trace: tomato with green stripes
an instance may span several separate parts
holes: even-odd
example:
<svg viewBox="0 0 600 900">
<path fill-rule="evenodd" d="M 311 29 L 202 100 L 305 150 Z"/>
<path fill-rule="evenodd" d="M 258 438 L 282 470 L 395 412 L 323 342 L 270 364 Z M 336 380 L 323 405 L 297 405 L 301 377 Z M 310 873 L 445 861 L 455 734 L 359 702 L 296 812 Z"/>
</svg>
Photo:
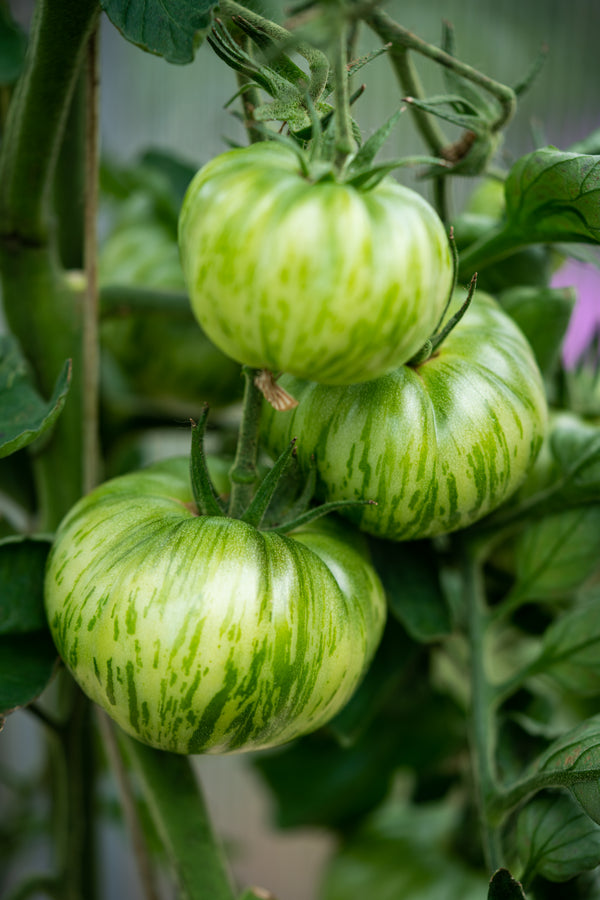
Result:
<svg viewBox="0 0 600 900">
<path fill-rule="evenodd" d="M 238 361 L 257 368 L 289 373 L 326 384 L 348 384 L 377 377 L 410 359 L 436 328 L 453 284 L 452 262 L 446 230 L 434 209 L 418 194 L 387 177 L 372 189 L 361 189 L 337 179 L 330 173 L 313 178 L 303 172 L 294 150 L 275 142 L 262 142 L 246 148 L 231 150 L 213 159 L 196 175 L 188 189 L 180 215 L 179 238 L 182 264 L 195 314 L 205 333 L 220 349 Z"/>
<path fill-rule="evenodd" d="M 344 523 L 322 520 L 285 535 L 256 529 L 243 521 L 222 516 L 198 516 L 192 499 L 187 460 L 176 458 L 109 481 L 82 499 L 62 521 L 48 562 L 45 591 L 47 616 L 58 651 L 82 689 L 128 733 L 155 747 L 177 753 L 213 753 L 252 750 L 278 745 L 323 725 L 346 703 L 360 680 L 379 642 L 385 619 L 385 597 L 361 537 Z"/>
<path fill-rule="evenodd" d="M 376 505 L 351 507 L 347 514 L 365 531 L 394 540 L 409 540 L 435 536 L 468 526 L 501 504 L 520 485 L 537 456 L 546 429 L 547 409 L 543 383 L 532 350 L 518 327 L 489 296 L 477 293 L 463 318 L 428 359 L 417 365 L 405 365 L 383 377 L 364 384 L 333 388 L 285 376 L 279 383 L 300 402 L 292 412 L 265 411 L 264 434 L 269 451 L 277 455 L 292 437 L 297 437 L 297 457 L 307 472 L 315 459 L 320 497 L 329 500 L 374 500 Z"/>
</svg>

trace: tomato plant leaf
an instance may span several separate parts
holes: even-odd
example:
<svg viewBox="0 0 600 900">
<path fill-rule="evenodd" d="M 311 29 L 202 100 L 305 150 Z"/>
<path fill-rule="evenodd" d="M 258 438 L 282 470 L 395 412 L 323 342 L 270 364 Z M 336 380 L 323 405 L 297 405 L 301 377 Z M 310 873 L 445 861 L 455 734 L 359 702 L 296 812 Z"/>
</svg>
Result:
<svg viewBox="0 0 600 900">
<path fill-rule="evenodd" d="M 25 706 L 41 694 L 51 679 L 57 662 L 57 655 L 48 630 L 24 634 L 0 635 L 0 718 L 20 707 Z"/>
<path fill-rule="evenodd" d="M 211 23 L 211 10 L 216 4 L 215 0 L 172 0 L 168 4 L 161 0 L 131 0 L 125 4 L 118 0 L 101 0 L 101 5 L 114 25 L 127 40 L 146 51 L 164 57 L 169 63 L 184 64 L 192 61 L 196 51 Z"/>
<path fill-rule="evenodd" d="M 439 580 L 435 552 L 431 544 L 425 541 L 402 544 L 395 542 L 369 538 L 374 563 L 384 586 L 391 611 L 414 639 L 424 642 L 432 641 L 450 633 L 452 625 L 448 606 Z"/>
<path fill-rule="evenodd" d="M 552 375 L 560 358 L 561 347 L 576 299 L 574 290 L 570 288 L 539 288 L 526 286 L 513 288 L 502 293 L 499 299 L 503 308 L 519 326 L 527 338 L 532 348 L 541 371 L 547 377 Z"/>
<path fill-rule="evenodd" d="M 533 773 L 552 777 L 555 784 L 562 784 L 568 787 L 591 819 L 600 825 L 600 714 L 586 720 L 554 742 L 538 758 L 532 766 Z"/>
<path fill-rule="evenodd" d="M 566 689 L 582 695 L 595 695 L 600 693 L 600 617 L 598 613 L 598 600 L 600 595 L 596 594 L 586 606 L 571 610 L 560 617 L 545 632 L 541 654 L 535 666 L 557 681 Z"/>
<path fill-rule="evenodd" d="M 234 900 L 221 852 L 212 831 L 200 786 L 187 757 L 156 750 L 119 732 L 119 741 L 139 778 L 142 791 L 153 824 L 160 838 L 179 884 L 178 896 L 185 900 Z"/>
<path fill-rule="evenodd" d="M 6 4 L 0 4 L 0 85 L 12 85 L 20 75 L 24 62 L 27 45 L 27 38 L 25 33 L 13 19 Z"/>
<path fill-rule="evenodd" d="M 52 397 L 47 403 L 41 398 L 30 382 L 27 365 L 21 354 L 16 341 L 9 335 L 0 336 L 0 393 L 2 397 L 2 406 L 0 412 L 0 458 L 8 455 L 26 446 L 46 432 L 53 426 L 64 405 L 69 387 L 71 368 L 70 360 L 66 362 L 56 382 Z"/>
<path fill-rule="evenodd" d="M 43 591 L 45 566 L 50 546 L 50 540 L 46 538 L 10 537 L 0 541 L 0 635 L 11 634 L 21 634 L 46 628 L 46 620 L 43 603 Z"/>
<path fill-rule="evenodd" d="M 517 578 L 514 590 L 536 600 L 563 597 L 578 588 L 600 568 L 600 505 L 587 505 L 546 516 L 530 525 L 517 540 L 515 561 Z"/>
<path fill-rule="evenodd" d="M 538 874 L 553 882 L 567 881 L 584 871 L 594 868 L 600 863 L 600 827 L 592 821 L 566 791 L 539 795 L 526 805 L 519 815 L 516 832 L 517 849 L 521 857 L 525 873 L 524 880 L 530 881 L 533 876 Z"/>
<path fill-rule="evenodd" d="M 508 870 L 504 869 L 498 869 L 494 875 L 490 883 L 488 895 L 488 900 L 525 900 L 525 896 L 521 884 L 514 879 Z"/>
<path fill-rule="evenodd" d="M 600 156 L 565 152 L 552 147 L 547 147 L 521 157 L 511 169 L 505 183 L 507 227 L 508 232 L 517 232 L 526 238 L 525 243 L 569 241 L 600 243 Z"/>
<path fill-rule="evenodd" d="M 371 820 L 350 838 L 330 863 L 326 871 L 322 893 L 323 900 L 365 900 L 369 898 L 418 898 L 424 900 L 482 900 L 487 886 L 487 878 L 452 855 L 448 849 L 460 812 L 449 804 L 427 804 L 411 806 L 396 802 L 387 804 L 379 810 Z"/>
</svg>

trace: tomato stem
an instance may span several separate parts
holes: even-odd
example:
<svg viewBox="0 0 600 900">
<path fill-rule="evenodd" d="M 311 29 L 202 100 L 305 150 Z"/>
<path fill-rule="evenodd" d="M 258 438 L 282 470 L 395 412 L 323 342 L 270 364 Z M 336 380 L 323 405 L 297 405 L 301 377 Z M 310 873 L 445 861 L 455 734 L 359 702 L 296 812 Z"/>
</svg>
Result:
<svg viewBox="0 0 600 900">
<path fill-rule="evenodd" d="M 84 254 L 86 285 L 84 300 L 82 338 L 83 381 L 82 392 L 83 465 L 82 492 L 87 493 L 95 487 L 98 481 L 100 466 L 99 415 L 99 378 L 100 366 L 99 343 L 99 311 L 97 235 L 99 151 L 99 90 L 98 27 L 89 38 L 85 67 L 86 99 L 87 114 L 85 133 L 85 205 L 84 228 Z"/>
<path fill-rule="evenodd" d="M 255 382 L 257 371 L 248 366 L 243 366 L 242 371 L 245 381 L 242 417 L 234 462 L 230 471 L 231 489 L 229 515 L 234 518 L 241 518 L 251 502 L 259 476 L 257 466 L 260 424 L 263 396 Z"/>
<path fill-rule="evenodd" d="M 349 87 L 347 63 L 347 51 L 348 45 L 347 36 L 348 30 L 342 5 L 339 14 L 340 18 L 339 27 L 333 50 L 333 72 L 336 102 L 335 123 L 335 165 L 338 172 L 342 171 L 348 157 L 356 150 L 356 145 L 352 131 L 352 121 L 350 111 Z"/>
<path fill-rule="evenodd" d="M 488 679 L 485 667 L 485 634 L 488 618 L 481 562 L 465 548 L 462 568 L 463 584 L 467 612 L 471 659 L 471 741 L 484 853 L 491 872 L 502 866 L 503 855 L 499 831 L 491 821 L 490 807 L 498 793 L 495 760 L 496 730 L 494 691 Z"/>
</svg>

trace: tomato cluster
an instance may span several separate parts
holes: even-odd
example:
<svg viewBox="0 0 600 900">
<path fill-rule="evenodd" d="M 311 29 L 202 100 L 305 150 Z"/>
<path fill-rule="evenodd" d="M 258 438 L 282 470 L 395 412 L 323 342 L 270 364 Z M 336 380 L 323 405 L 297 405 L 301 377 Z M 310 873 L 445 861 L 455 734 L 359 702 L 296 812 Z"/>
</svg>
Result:
<svg viewBox="0 0 600 900">
<path fill-rule="evenodd" d="M 230 357 L 251 367 L 286 373 L 280 383 L 300 402 L 287 414 L 268 409 L 262 422 L 266 445 L 276 457 L 296 437 L 299 462 L 307 474 L 316 459 L 318 495 L 326 501 L 360 501 L 346 513 L 363 530 L 395 540 L 427 538 L 462 528 L 484 516 L 516 490 L 538 453 L 547 421 L 544 390 L 533 354 L 523 335 L 490 296 L 478 295 L 453 331 L 447 327 L 463 298 L 452 299 L 454 272 L 448 238 L 440 218 L 421 197 L 387 177 L 369 189 L 342 182 L 330 172 L 311 179 L 288 146 L 265 143 L 221 154 L 198 173 L 188 190 L 178 225 L 181 257 L 194 313 L 209 338 Z M 83 689 L 128 732 L 157 747 L 181 753 L 238 751 L 274 746 L 321 726 L 346 703 L 374 654 L 385 621 L 385 597 L 361 537 L 350 525 L 328 520 L 280 534 L 223 514 L 200 515 L 190 485 L 187 461 L 176 459 L 106 483 L 79 502 L 61 525 L 50 557 L 46 583 L 47 614 L 58 649 Z"/>
</svg>

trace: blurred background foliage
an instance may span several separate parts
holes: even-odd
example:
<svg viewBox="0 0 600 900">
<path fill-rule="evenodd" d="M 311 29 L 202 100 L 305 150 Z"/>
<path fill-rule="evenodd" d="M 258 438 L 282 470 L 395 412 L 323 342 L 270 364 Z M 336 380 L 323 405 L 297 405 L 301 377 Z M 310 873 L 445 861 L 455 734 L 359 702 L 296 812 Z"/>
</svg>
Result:
<svg viewBox="0 0 600 900">
<path fill-rule="evenodd" d="M 246 758 L 197 758 L 197 763 L 218 832 L 223 835 L 239 883 L 265 885 L 281 900 L 352 900 L 425 897 L 429 900 L 483 900 L 486 886 L 480 875 L 456 858 L 478 864 L 478 851 L 471 846 L 451 847 L 456 824 L 453 809 L 439 800 L 458 784 L 457 773 L 464 770 L 464 719 L 458 684 L 455 691 L 439 690 L 448 673 L 430 675 L 428 655 L 399 622 L 392 621 L 373 670 L 352 705 L 327 729 L 294 746 L 250 760 Z M 175 67 L 128 44 L 107 20 L 101 32 L 101 149 L 105 166 L 101 232 L 104 271 L 121 284 L 143 283 L 148 273 L 136 264 L 136 243 L 144 242 L 155 288 L 183 290 L 174 244 L 165 248 L 164 235 L 174 239 L 177 209 L 163 205 L 148 154 L 175 156 L 183 164 L 171 173 L 185 184 L 186 174 L 226 148 L 228 141 L 245 142 L 243 127 L 224 105 L 236 91 L 235 77 L 204 43 L 191 66 Z M 545 65 L 521 102 L 497 159 L 508 167 L 515 158 L 547 142 L 564 150 L 600 126 L 598 111 L 600 4 L 594 0 L 450 0 L 392 0 L 384 6 L 392 17 L 427 41 L 440 42 L 443 19 L 454 25 L 459 58 L 497 80 L 513 86 L 521 80 L 545 45 L 548 51 Z M 102 834 L 105 897 L 136 899 L 138 895 L 130 846 L 116 815 L 116 791 L 109 780 L 101 782 L 99 799 L 110 823 Z M 368 90 L 355 106 L 355 116 L 366 136 L 401 104 L 401 93 L 385 57 L 380 57 L 359 73 Z M 3 737 L 0 767 L 8 760 L 12 771 L 27 773 L 42 765 L 33 724 L 21 713 Z M 196 415 L 199 407 L 172 409 L 167 395 L 160 413 L 170 418 L 171 429 L 157 433 L 146 455 L 164 455 L 187 450 L 186 415 Z M 391 159 L 425 150 L 408 112 L 401 119 L 382 155 Z M 432 62 L 415 58 L 427 95 L 440 92 L 443 78 Z M 471 179 L 452 179 L 452 214 L 458 214 L 475 184 Z M 115 417 L 128 414 L 141 397 L 129 397 L 117 374 L 111 386 L 123 402 Z M 256 4 L 254 9 L 285 22 L 286 3 Z M 379 47 L 378 37 L 364 29 L 358 38 L 358 54 Z M 133 226 L 138 229 L 132 248 L 107 236 Z M 429 195 L 429 184 L 418 180 L 418 172 L 403 170 L 401 180 Z M 12 13 L 26 25 L 32 3 L 12 0 Z M 144 370 L 144 329 L 134 337 L 140 354 L 135 367 Z M 327 871 L 322 895 L 319 886 L 330 856 L 342 841 L 344 849 Z M 184 343 L 190 333 L 184 318 L 176 328 Z M 139 161 L 145 156 L 147 181 L 139 181 Z M 337 748 L 352 744 L 342 767 Z M 114 468 L 128 468 L 126 448 Z M 165 381 L 166 375 L 150 371 L 148 377 Z M 38 818 L 41 812 L 32 805 L 30 815 Z M 450 140 L 459 132 L 448 126 Z M 408 798 L 420 803 L 411 809 Z"/>
</svg>

